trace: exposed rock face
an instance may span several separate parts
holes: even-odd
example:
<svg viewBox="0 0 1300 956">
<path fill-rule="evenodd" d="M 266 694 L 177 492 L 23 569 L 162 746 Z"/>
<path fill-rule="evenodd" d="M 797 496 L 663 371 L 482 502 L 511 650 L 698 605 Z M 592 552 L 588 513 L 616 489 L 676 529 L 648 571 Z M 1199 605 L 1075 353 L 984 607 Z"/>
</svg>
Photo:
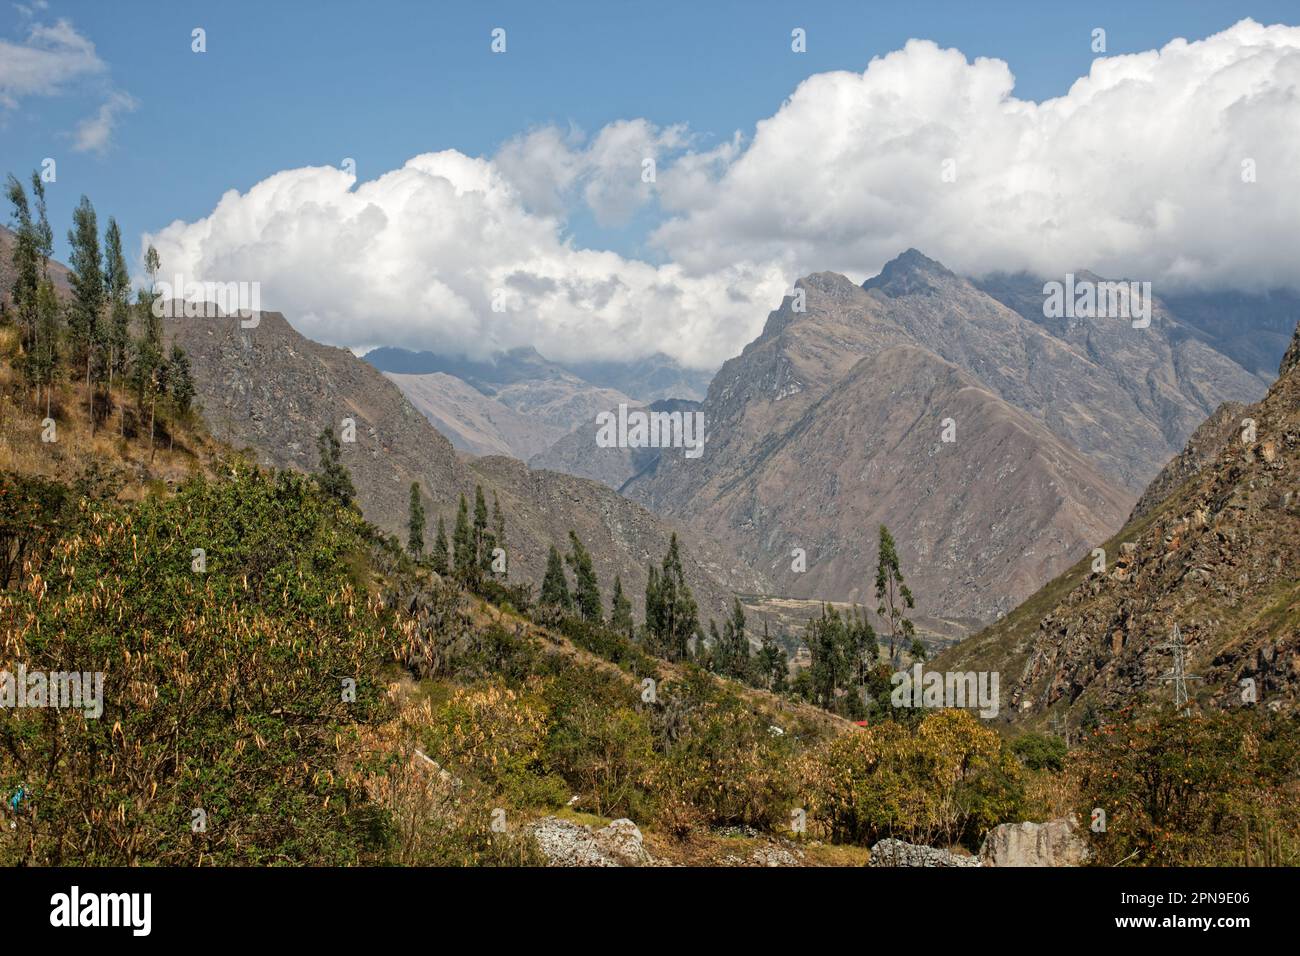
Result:
<svg viewBox="0 0 1300 956">
<path fill-rule="evenodd" d="M 608 826 L 595 830 L 590 827 L 555 817 L 546 817 L 529 825 L 528 829 L 550 866 L 573 867 L 610 867 L 647 865 L 653 862 L 649 854 L 642 845 L 642 833 L 630 819 L 619 819 L 611 822 Z"/>
<path fill-rule="evenodd" d="M 1254 680 L 1259 706 L 1294 712 L 1300 697 L 1300 454 L 1300 365 L 1283 363 L 1284 372 L 1262 401 L 1240 411 L 1255 423 L 1254 434 L 1227 427 L 1228 439 L 1209 458 L 1193 474 L 1107 543 L 1108 562 L 1104 573 L 1094 573 L 1084 561 L 1044 589 L 1044 595 L 995 626 L 942 654 L 933 664 L 938 669 L 988 669 L 1022 675 L 1009 689 L 1011 718 L 1039 715 L 1049 706 L 1077 713 L 1090 701 L 1105 709 L 1131 701 L 1143 693 L 1166 699 L 1172 690 L 1159 679 L 1171 666 L 1171 652 L 1164 648 L 1177 624 L 1186 648 L 1186 671 L 1202 679 L 1188 686 L 1196 706 L 1242 706 L 1241 681 Z"/>
<path fill-rule="evenodd" d="M 647 563 L 665 554 L 673 526 L 596 482 L 545 471 L 530 471 L 521 462 L 501 457 L 473 459 L 459 455 L 383 374 L 348 351 L 317 344 L 298 334 L 280 314 L 266 312 L 255 327 L 243 329 L 235 318 L 195 318 L 167 320 L 166 333 L 190 354 L 201 412 L 215 435 L 239 448 L 251 448 L 262 463 L 311 473 L 319 466 L 316 439 L 323 425 L 338 430 L 343 417 L 356 422 L 356 442 L 342 444 L 343 462 L 351 472 L 363 513 L 378 526 L 405 539 L 411 482 L 421 483 L 429 519 L 424 540 L 432 545 L 439 515 L 452 533 L 459 494 L 465 493 L 472 505 L 475 484 L 481 484 L 489 503 L 496 492 L 506 519 L 510 580 L 540 582 L 549 546 L 566 547 L 568 529 L 573 529 L 592 553 L 602 591 L 607 596 L 617 573 L 636 608 L 643 599 Z M 677 529 L 682 539 L 684 567 L 705 619 L 727 615 L 731 589 L 762 590 L 762 580 L 732 557 L 685 529 Z M 706 567 L 736 578 L 724 587 Z"/>
<path fill-rule="evenodd" d="M 1086 359 L 942 267 L 913 252 L 886 269 L 880 282 L 865 289 L 834 273 L 818 273 L 798 282 L 807 310 L 799 313 L 790 297 L 771 315 L 761 336 L 719 370 L 703 407 L 708 439 L 701 459 L 666 457 L 626 485 L 623 492 L 657 510 L 708 531 L 735 552 L 748 555 L 785 595 L 873 604 L 871 574 L 881 522 L 898 532 L 903 564 L 922 614 L 965 621 L 968 628 L 1010 609 L 1124 520 L 1133 499 L 1065 441 L 1043 413 L 1060 372 L 1093 396 Z M 791 560 L 796 547 L 806 553 L 806 573 Z M 947 423 L 953 424 L 955 441 L 943 441 Z"/>
<path fill-rule="evenodd" d="M 1026 822 L 1000 825 L 989 831 L 981 847 L 979 858 L 984 866 L 1019 867 L 1080 866 L 1088 860 L 1087 842 L 1079 835 L 1076 821 L 1066 818 L 1060 818 L 1043 823 Z"/>
<path fill-rule="evenodd" d="M 1226 445 L 1240 432 L 1247 407 L 1237 402 L 1229 402 L 1222 405 L 1194 431 L 1183 450 L 1166 465 L 1146 489 L 1135 506 L 1131 518 L 1139 518 L 1151 512 L 1175 490 L 1198 473 L 1207 465 L 1213 463 Z"/>
<path fill-rule="evenodd" d="M 1261 293 L 1226 291 L 1176 293 L 1165 297 L 1165 303 L 1183 325 L 1195 331 L 1216 349 L 1256 374 L 1271 377 L 1278 360 L 1292 341 L 1292 332 L 1300 322 L 1300 293 L 1283 288 Z"/>
<path fill-rule="evenodd" d="M 1017 312 L 1026 328 L 1024 363 L 1012 366 L 1011 375 L 1023 398 L 1000 392 L 1015 403 L 1038 414 L 1057 433 L 1093 459 L 1131 491 L 1140 493 L 1208 415 L 1225 402 L 1250 403 L 1261 398 L 1272 375 L 1249 372 L 1178 319 L 1158 296 L 1154 298 L 1149 327 L 1135 328 L 1124 318 L 1046 317 L 1042 278 L 995 276 L 977 284 L 980 289 Z M 1105 281 L 1087 270 L 1076 272 L 1075 283 Z M 1046 341 L 1065 350 L 1039 354 Z"/>
<path fill-rule="evenodd" d="M 958 855 L 949 851 L 927 846 L 911 844 L 897 839 L 888 838 L 880 841 L 871 848 L 871 854 L 868 866 L 874 867 L 977 867 L 982 864 L 978 857 Z"/>
</svg>

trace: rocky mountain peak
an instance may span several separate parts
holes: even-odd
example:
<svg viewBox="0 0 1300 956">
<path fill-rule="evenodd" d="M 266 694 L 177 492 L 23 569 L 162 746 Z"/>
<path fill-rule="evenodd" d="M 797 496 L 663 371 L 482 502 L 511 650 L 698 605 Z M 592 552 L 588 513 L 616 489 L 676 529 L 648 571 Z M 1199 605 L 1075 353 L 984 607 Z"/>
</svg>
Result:
<svg viewBox="0 0 1300 956">
<path fill-rule="evenodd" d="M 939 291 L 939 285 L 945 280 L 957 279 L 956 275 L 940 263 L 926 256 L 915 248 L 909 248 L 883 266 L 880 273 L 863 283 L 862 288 L 868 291 L 877 290 L 891 297 L 922 293 L 931 293 Z"/>
</svg>

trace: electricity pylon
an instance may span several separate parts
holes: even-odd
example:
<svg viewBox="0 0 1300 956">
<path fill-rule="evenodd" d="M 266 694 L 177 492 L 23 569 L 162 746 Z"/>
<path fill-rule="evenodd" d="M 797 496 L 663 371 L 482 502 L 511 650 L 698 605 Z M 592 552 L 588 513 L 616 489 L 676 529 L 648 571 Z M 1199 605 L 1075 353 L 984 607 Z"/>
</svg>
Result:
<svg viewBox="0 0 1300 956">
<path fill-rule="evenodd" d="M 1174 624 L 1172 638 L 1169 643 L 1158 645 L 1156 649 L 1171 650 L 1173 654 L 1173 664 L 1169 671 L 1159 678 L 1162 682 L 1174 682 L 1174 706 L 1186 715 L 1190 713 L 1190 704 L 1186 681 L 1191 680 L 1202 680 L 1199 676 L 1186 674 L 1186 646 L 1183 642 L 1178 624 Z"/>
</svg>

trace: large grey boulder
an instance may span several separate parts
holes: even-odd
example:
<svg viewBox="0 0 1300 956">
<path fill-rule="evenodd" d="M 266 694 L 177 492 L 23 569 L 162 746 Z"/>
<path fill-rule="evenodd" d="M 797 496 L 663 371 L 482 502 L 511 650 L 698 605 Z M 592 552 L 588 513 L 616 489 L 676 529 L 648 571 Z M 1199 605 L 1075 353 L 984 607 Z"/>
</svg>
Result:
<svg viewBox="0 0 1300 956">
<path fill-rule="evenodd" d="M 570 867 L 611 867 L 644 865 L 653 862 L 642 844 L 642 834 L 630 819 L 617 819 L 599 830 L 556 817 L 546 817 L 530 825 L 529 829 L 539 849 L 546 858 L 548 865 Z"/>
<path fill-rule="evenodd" d="M 1076 821 L 1072 818 L 1059 818 L 1042 823 L 1026 822 L 1000 825 L 989 831 L 981 848 L 980 858 L 985 866 L 1020 867 L 1077 866 L 1087 862 L 1088 852 L 1086 841 L 1079 833 Z"/>
</svg>

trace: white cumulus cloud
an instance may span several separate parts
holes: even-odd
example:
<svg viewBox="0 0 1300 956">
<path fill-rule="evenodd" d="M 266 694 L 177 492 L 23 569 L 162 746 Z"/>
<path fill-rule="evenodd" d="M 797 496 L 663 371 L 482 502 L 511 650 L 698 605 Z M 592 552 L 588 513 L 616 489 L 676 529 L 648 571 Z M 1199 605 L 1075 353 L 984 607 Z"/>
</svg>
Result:
<svg viewBox="0 0 1300 956">
<path fill-rule="evenodd" d="M 1300 221 L 1300 28 L 1243 22 L 1201 41 L 1174 40 L 1158 51 L 1099 58 L 1064 96 L 1039 103 L 1017 99 L 1009 65 L 919 40 L 872 62 L 863 73 L 837 72 L 810 76 L 773 116 L 759 123 L 749 147 L 703 182 L 696 169 L 682 215 L 662 225 L 653 238 L 675 261 L 701 272 L 741 259 L 781 262 L 796 272 L 830 269 L 865 278 L 905 247 L 914 246 L 961 272 L 1020 269 L 1049 275 L 1085 266 L 1106 274 L 1135 275 L 1172 284 L 1263 286 L 1300 283 L 1294 251 L 1296 223 Z M 663 190 L 670 198 L 673 179 L 664 177 Z"/>
<path fill-rule="evenodd" d="M 209 216 L 192 223 L 177 222 L 147 238 L 161 253 L 166 278 L 180 271 L 189 281 L 260 281 L 264 307 L 282 310 L 307 336 L 358 349 L 382 344 L 477 355 L 527 344 L 554 358 L 625 358 L 661 351 L 693 367 L 713 367 L 751 340 L 796 276 L 829 268 L 862 279 L 910 245 L 970 275 L 999 269 L 1051 275 L 1086 267 L 1108 275 L 1150 279 L 1158 286 L 1300 287 L 1294 232 L 1300 217 L 1300 28 L 1243 22 L 1201 41 L 1174 40 L 1158 51 L 1099 58 L 1065 95 L 1039 103 L 1016 98 L 1009 65 L 917 40 L 855 72 L 833 72 L 809 77 L 748 139 L 738 134 L 709 149 L 698 151 L 684 126 L 658 127 L 642 119 L 616 121 L 589 137 L 577 130 L 541 127 L 512 138 L 490 159 L 448 151 L 420 155 L 364 184 L 331 167 L 276 173 L 244 193 L 228 192 Z M 566 231 L 567 212 L 581 201 L 602 225 L 623 223 L 649 205 L 665 217 L 651 235 L 663 265 L 578 246 Z M 656 159 L 656 182 L 641 177 L 646 158 Z"/>
<path fill-rule="evenodd" d="M 779 300 L 786 281 L 774 265 L 732 264 L 703 276 L 688 276 L 675 264 L 655 266 L 606 251 L 579 249 L 563 236 L 559 220 L 526 210 L 518 189 L 489 161 L 449 151 L 418 156 L 374 181 L 359 183 L 339 169 L 315 167 L 280 172 L 242 193 L 228 192 L 209 216 L 194 223 L 176 222 L 143 240 L 158 248 L 165 281 L 259 282 L 262 306 L 283 311 L 301 332 L 319 340 L 360 349 L 381 344 L 483 356 L 500 349 L 529 344 L 556 359 L 621 358 L 661 351 L 692 367 L 707 367 L 725 360 L 736 340 L 756 335 L 768 305 Z"/>
</svg>

